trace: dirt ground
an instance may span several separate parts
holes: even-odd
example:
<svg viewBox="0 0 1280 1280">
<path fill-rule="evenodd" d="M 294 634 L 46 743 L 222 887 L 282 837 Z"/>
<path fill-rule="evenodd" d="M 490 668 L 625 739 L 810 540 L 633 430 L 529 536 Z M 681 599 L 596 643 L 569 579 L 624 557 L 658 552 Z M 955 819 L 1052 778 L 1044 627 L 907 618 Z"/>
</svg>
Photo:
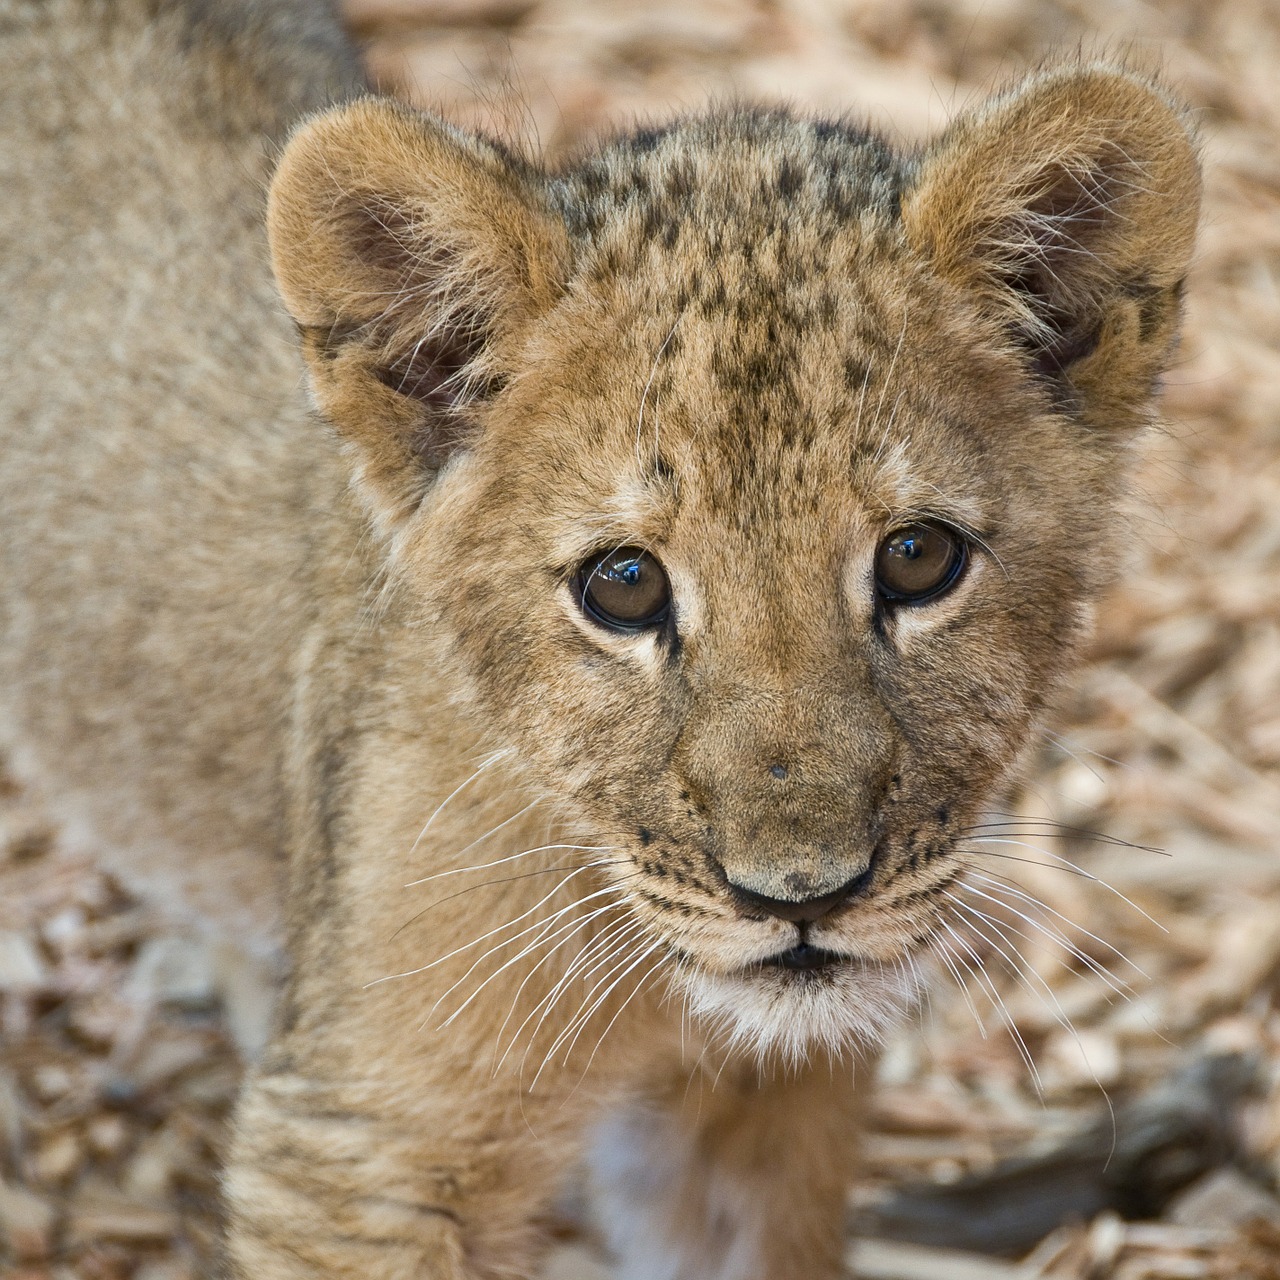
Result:
<svg viewBox="0 0 1280 1280">
<path fill-rule="evenodd" d="M 1182 352 L 1168 380 L 1164 427 L 1146 442 L 1128 566 L 1104 606 L 1090 663 L 1074 683 L 998 838 L 981 849 L 981 872 L 1022 886 L 950 988 L 940 986 L 919 1025 L 902 1031 L 884 1060 L 864 1183 L 852 1193 L 856 1264 L 868 1280 L 1280 1280 L 1280 221 L 1280 5 L 1274 0 L 679 0 L 346 0 L 346 15 L 381 85 L 554 156 L 609 128 L 730 97 L 780 100 L 871 119 L 897 138 L 919 138 L 994 84 L 1055 50 L 1103 47 L 1158 65 L 1195 107 L 1204 137 L 1208 200 Z M 267 1013 L 256 978 L 233 951 L 192 942 L 90 867 L 50 856 L 60 840 L 31 795 L 0 791 L 0 1273 L 29 1280 L 179 1280 L 199 1273 L 217 1253 L 216 1165 L 245 1047 L 259 1040 Z M 552 1269 L 565 1280 L 605 1274 L 587 1233 L 570 1227 Z"/>
</svg>

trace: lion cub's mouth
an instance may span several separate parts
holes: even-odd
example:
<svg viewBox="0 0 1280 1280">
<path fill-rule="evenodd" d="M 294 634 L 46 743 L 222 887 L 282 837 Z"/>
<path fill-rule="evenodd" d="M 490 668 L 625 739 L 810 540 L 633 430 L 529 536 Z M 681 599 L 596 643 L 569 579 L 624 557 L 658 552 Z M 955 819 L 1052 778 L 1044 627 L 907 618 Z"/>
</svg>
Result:
<svg viewBox="0 0 1280 1280">
<path fill-rule="evenodd" d="M 790 948 L 768 957 L 756 964 L 760 968 L 776 968 L 795 971 L 810 971 L 826 969 L 849 963 L 850 958 L 803 941 Z"/>
</svg>

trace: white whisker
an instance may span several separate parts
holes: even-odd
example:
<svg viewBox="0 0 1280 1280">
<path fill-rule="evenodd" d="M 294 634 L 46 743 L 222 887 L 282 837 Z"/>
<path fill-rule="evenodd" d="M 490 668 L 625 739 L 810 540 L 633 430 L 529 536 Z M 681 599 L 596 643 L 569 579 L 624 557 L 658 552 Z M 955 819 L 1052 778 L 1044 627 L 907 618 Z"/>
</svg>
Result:
<svg viewBox="0 0 1280 1280">
<path fill-rule="evenodd" d="M 477 769 L 440 803 L 427 820 L 408 852 L 407 857 L 412 855 L 438 816 L 453 799 L 464 790 L 491 766 L 515 753 L 511 747 L 495 752 L 485 758 Z"/>
<path fill-rule="evenodd" d="M 950 953 L 942 946 L 938 946 L 935 952 L 955 981 L 965 1003 L 978 1028 L 981 1039 L 987 1039 L 987 1033 L 985 1024 L 972 1000 L 968 987 L 961 976 Z"/>
<path fill-rule="evenodd" d="M 1117 994 L 1132 994 L 1132 987 L 1076 944 L 1057 926 L 1028 917 L 1003 898 L 995 898 L 964 879 L 957 883 L 966 891 L 1011 911 L 1040 932 L 1065 947 L 1083 963 L 1104 979 L 1121 983 L 1124 990 L 1117 990 Z M 1143 978 L 1150 978 L 1138 965 L 1112 944 L 1062 914 L 1019 887 L 975 871 L 969 871 L 972 878 L 981 881 L 1000 893 L 1010 895 L 1034 908 L 1045 911 L 1105 949 Z"/>
<path fill-rule="evenodd" d="M 611 846 L 585 846 L 565 843 L 563 844 L 548 844 L 529 849 L 485 863 L 462 868 L 449 869 L 406 883 L 403 888 L 412 888 L 441 878 L 477 872 L 494 868 L 538 853 L 562 850 L 594 852 L 618 852 L 620 848 Z M 603 865 L 598 862 L 588 865 Z"/>
<path fill-rule="evenodd" d="M 1009 1032 L 1011 1038 L 1031 1076 L 1038 1094 L 1043 1098 L 1043 1085 L 1032 1055 L 996 984 L 987 971 L 985 963 L 975 950 L 947 921 L 943 920 L 941 925 L 973 962 L 973 967 L 961 955 L 960 960 L 974 976 Z"/>
<path fill-rule="evenodd" d="M 383 982 L 417 975 L 434 968 L 454 957 L 513 927 L 536 912 L 578 875 L 593 868 L 589 864 L 572 871 L 566 876 L 538 902 L 518 916 L 423 966 L 404 972 L 385 976 L 365 984 L 365 989 Z M 618 891 L 615 886 L 610 886 L 584 898 L 570 903 L 560 909 L 545 921 L 538 922 L 510 938 L 504 940 L 503 945 L 514 941 L 585 901 L 601 896 L 607 892 Z"/>
<path fill-rule="evenodd" d="M 1120 891 L 1106 881 L 1059 854 L 1032 844 L 1005 836 L 966 837 L 966 843 L 993 844 L 1001 844 L 1020 847 L 1052 859 L 1087 879 L 1093 881 L 1118 898 L 1134 911 L 1163 932 L 1167 933 L 1168 929 Z M 978 856 L 982 855 L 982 850 L 965 850 Z"/>
<path fill-rule="evenodd" d="M 598 1038 L 583 1069 L 583 1078 L 588 1072 L 605 1039 L 631 1002 L 637 997 L 651 978 L 663 968 L 670 958 L 662 953 L 652 967 L 637 983 L 631 994 L 623 1001 Z M 567 1052 L 572 1053 L 572 1044 Z"/>
<path fill-rule="evenodd" d="M 530 1084 L 530 1093 L 535 1088 L 542 1072 L 551 1060 L 564 1040 L 570 1029 L 577 1027 L 565 1052 L 564 1062 L 566 1063 L 580 1035 L 592 1016 L 617 985 L 639 964 L 664 944 L 657 940 L 645 949 L 616 977 L 591 1006 L 584 1015 L 575 1015 L 575 1019 L 551 1047 Z M 611 971 L 592 989 L 592 993 L 603 983 L 608 981 L 616 969 Z"/>
<path fill-rule="evenodd" d="M 670 330 L 657 351 L 647 380 L 642 392 L 636 428 L 635 449 L 637 463 L 643 465 L 640 452 L 646 403 L 663 354 L 673 338 L 683 316 L 683 311 L 673 323 Z M 658 453 L 658 433 L 655 425 L 654 449 L 655 459 Z"/>
<path fill-rule="evenodd" d="M 530 1037 L 530 1046 L 534 1043 L 545 1020 L 563 993 L 591 962 L 595 956 L 609 949 L 621 935 L 643 928 L 641 922 L 624 917 L 616 922 L 612 922 L 577 955 L 573 959 L 551 990 L 542 997 L 517 1028 L 495 1064 L 494 1071 L 499 1070 L 518 1042 L 525 1029 L 534 1018 L 539 1018 Z M 495 1038 L 495 1054 L 501 1047 L 502 1038 L 518 1004 L 526 983 L 550 956 L 550 952 L 530 974 L 515 994 L 510 1011 Z"/>
<path fill-rule="evenodd" d="M 1028 991 L 1036 996 L 1058 1024 L 1072 1038 L 1090 1075 L 1103 1096 L 1112 1119 L 1113 1133 L 1113 1144 L 1116 1136 L 1114 1108 L 1109 1094 L 1099 1078 L 1090 1061 L 1080 1036 L 1072 1020 L 1063 1008 L 1051 985 L 1030 965 L 1025 965 L 1025 969 L 1017 966 L 1013 969 Z M 960 908 L 984 921 L 1017 952 L 1016 948 L 1000 923 L 985 913 L 953 899 Z M 1043 992 L 1037 991 L 1029 984 L 1032 978 Z M 991 942 L 985 931 L 978 929 L 979 933 Z"/>
<path fill-rule="evenodd" d="M 989 896 L 969 885 L 960 885 L 968 892 L 1012 912 L 1031 926 L 1041 936 L 1037 938 L 1007 923 L 1005 927 L 1027 942 L 1034 944 L 1047 940 L 1060 947 L 1077 960 L 1111 992 L 1122 999 L 1129 1000 L 1136 994 L 1128 983 L 1074 944 L 1057 928 L 1035 920 L 1020 913 L 1007 902 Z"/>
<path fill-rule="evenodd" d="M 986 977 L 989 994 L 994 997 L 1006 1026 L 1031 1077 L 1037 1094 L 1042 1099 L 1045 1095 L 1043 1082 L 1033 1057 L 1018 1026 L 993 981 L 983 966 L 983 972 Z M 980 933 L 1005 961 L 1016 976 L 1021 977 L 1021 970 L 998 945 Z M 944 928 L 964 947 L 968 954 L 981 964 L 976 952 L 944 921 Z M 945 895 L 961 905 L 949 893 Z"/>
<path fill-rule="evenodd" d="M 501 974 L 535 950 L 545 945 L 559 935 L 564 934 L 561 942 L 568 940 L 594 919 L 615 908 L 617 904 L 611 902 L 603 905 L 584 917 L 563 922 L 552 931 L 536 938 L 525 946 L 518 954 L 508 959 L 482 981 L 462 1004 L 440 1024 L 440 1029 L 447 1027 L 461 1015 L 489 984 Z M 439 997 L 428 1014 L 428 1021 L 443 1001 L 460 986 L 477 966 L 494 953 L 491 949 L 466 972 L 463 976 Z"/>
</svg>

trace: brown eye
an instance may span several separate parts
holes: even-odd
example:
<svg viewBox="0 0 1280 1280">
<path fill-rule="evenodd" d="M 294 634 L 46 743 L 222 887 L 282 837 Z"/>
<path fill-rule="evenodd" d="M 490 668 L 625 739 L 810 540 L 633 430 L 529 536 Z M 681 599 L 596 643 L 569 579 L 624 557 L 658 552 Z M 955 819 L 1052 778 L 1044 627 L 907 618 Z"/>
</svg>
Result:
<svg viewBox="0 0 1280 1280">
<path fill-rule="evenodd" d="M 670 609 L 670 588 L 665 572 L 657 559 L 644 550 L 633 547 L 623 547 L 593 558 L 584 564 L 578 574 L 578 592 L 583 611 L 595 621 L 616 630 L 636 631 L 660 625 L 667 619 Z"/>
<path fill-rule="evenodd" d="M 882 597 L 892 602 L 912 604 L 923 602 L 947 590 L 958 580 L 967 560 L 967 545 L 959 534 L 941 525 L 930 523 L 915 523 L 895 530 L 882 541 L 877 551 L 875 563 L 876 586 Z"/>
</svg>

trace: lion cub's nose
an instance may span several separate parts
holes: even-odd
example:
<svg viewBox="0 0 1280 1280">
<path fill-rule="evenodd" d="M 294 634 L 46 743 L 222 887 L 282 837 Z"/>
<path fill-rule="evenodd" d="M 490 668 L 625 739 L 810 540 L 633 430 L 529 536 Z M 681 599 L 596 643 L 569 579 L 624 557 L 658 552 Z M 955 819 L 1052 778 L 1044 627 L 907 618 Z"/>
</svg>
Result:
<svg viewBox="0 0 1280 1280">
<path fill-rule="evenodd" d="M 751 913 L 762 911 L 790 923 L 814 923 L 847 901 L 865 892 L 872 880 L 873 868 L 869 866 L 835 890 L 816 896 L 792 900 L 775 898 L 758 893 L 729 880 L 728 885 L 734 898 L 743 909 Z"/>
</svg>

